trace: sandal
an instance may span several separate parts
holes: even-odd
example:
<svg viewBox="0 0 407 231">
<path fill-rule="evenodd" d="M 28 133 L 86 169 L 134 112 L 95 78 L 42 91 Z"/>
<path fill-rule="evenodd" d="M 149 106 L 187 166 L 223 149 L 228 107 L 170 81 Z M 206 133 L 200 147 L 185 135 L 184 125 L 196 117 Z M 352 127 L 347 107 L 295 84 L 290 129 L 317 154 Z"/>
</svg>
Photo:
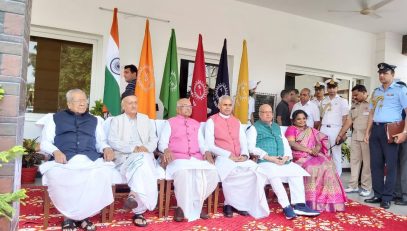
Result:
<svg viewBox="0 0 407 231">
<path fill-rule="evenodd" d="M 64 220 L 62 223 L 61 227 L 62 231 L 77 231 L 77 227 L 74 221 L 69 219 L 68 220 Z"/>
<path fill-rule="evenodd" d="M 140 227 L 144 227 L 148 225 L 147 221 L 146 220 L 143 215 L 144 214 L 135 214 L 132 219 L 133 219 L 133 221 L 134 225 Z M 139 222 L 136 221 L 138 220 Z"/>
<path fill-rule="evenodd" d="M 78 222 L 77 225 L 82 229 L 86 231 L 94 231 L 96 230 L 96 226 L 87 218 L 83 220 Z"/>
</svg>

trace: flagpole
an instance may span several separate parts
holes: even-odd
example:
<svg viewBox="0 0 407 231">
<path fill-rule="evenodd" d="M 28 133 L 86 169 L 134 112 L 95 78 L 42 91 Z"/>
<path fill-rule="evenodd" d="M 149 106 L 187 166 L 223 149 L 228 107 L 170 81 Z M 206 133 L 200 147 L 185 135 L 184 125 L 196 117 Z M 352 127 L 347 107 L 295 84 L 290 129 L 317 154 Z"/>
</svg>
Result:
<svg viewBox="0 0 407 231">
<path fill-rule="evenodd" d="M 170 20 L 163 19 L 151 17 L 137 14 L 121 11 L 118 10 L 117 12 L 124 15 L 128 16 L 144 18 L 146 19 L 158 21 L 168 23 L 170 23 Z M 104 11 L 113 12 L 113 9 L 103 8 L 105 7 L 99 7 L 99 9 Z"/>
</svg>

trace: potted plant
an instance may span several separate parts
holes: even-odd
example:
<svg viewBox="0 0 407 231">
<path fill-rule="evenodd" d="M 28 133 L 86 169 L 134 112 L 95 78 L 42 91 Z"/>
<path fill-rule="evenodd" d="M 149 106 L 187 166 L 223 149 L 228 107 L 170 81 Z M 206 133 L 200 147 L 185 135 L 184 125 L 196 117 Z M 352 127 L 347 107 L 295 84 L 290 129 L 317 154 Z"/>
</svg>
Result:
<svg viewBox="0 0 407 231">
<path fill-rule="evenodd" d="M 38 153 L 39 149 L 39 143 L 35 141 L 37 141 L 38 137 L 34 139 L 24 139 L 23 144 L 23 146 L 26 150 L 26 154 L 23 155 L 22 160 L 22 166 L 21 183 L 34 183 L 38 168 L 38 165 L 41 164 L 41 160 L 44 159 L 42 155 Z"/>
</svg>

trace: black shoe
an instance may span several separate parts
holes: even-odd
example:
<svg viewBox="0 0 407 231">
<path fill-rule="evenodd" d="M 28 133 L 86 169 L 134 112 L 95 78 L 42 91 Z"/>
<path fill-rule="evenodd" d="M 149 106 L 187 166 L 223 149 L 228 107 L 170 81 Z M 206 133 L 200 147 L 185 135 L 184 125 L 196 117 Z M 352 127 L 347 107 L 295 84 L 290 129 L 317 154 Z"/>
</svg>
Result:
<svg viewBox="0 0 407 231">
<path fill-rule="evenodd" d="M 402 197 L 394 196 L 392 200 L 393 201 L 395 202 L 403 200 L 402 199 Z"/>
<path fill-rule="evenodd" d="M 232 206 L 228 205 L 224 205 L 223 209 L 223 213 L 225 217 L 229 218 L 233 217 L 233 210 Z"/>
<path fill-rule="evenodd" d="M 181 208 L 179 207 L 177 207 L 175 213 L 174 217 L 174 221 L 179 222 L 183 221 L 184 219 L 184 214 Z"/>
<path fill-rule="evenodd" d="M 246 211 L 242 211 L 236 210 L 237 213 L 242 216 L 249 216 L 249 213 Z"/>
<path fill-rule="evenodd" d="M 395 202 L 395 205 L 407 206 L 407 200 L 399 200 Z"/>
<path fill-rule="evenodd" d="M 209 217 L 209 216 L 206 212 L 202 211 L 201 210 L 200 217 L 200 218 L 205 220 L 210 218 Z"/>
<path fill-rule="evenodd" d="M 385 209 L 389 209 L 391 205 L 391 202 L 389 201 L 383 201 L 380 203 L 380 207 L 384 208 Z"/>
<path fill-rule="evenodd" d="M 368 198 L 370 199 L 365 199 L 364 202 L 369 203 L 378 203 L 382 202 L 382 199 L 375 196 L 376 197 Z"/>
</svg>

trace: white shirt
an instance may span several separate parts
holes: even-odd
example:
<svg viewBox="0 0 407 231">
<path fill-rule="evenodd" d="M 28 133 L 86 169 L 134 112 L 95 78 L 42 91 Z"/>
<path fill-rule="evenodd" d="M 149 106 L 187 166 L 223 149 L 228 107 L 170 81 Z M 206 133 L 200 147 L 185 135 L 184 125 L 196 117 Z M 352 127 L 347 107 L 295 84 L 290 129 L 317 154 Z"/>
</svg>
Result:
<svg viewBox="0 0 407 231">
<path fill-rule="evenodd" d="M 312 104 L 313 102 L 319 109 L 321 105 L 321 103 L 324 99 L 325 97 L 320 101 L 315 97 L 311 100 Z"/>
<path fill-rule="evenodd" d="M 53 151 L 59 150 L 54 144 L 55 132 L 56 126 L 53 117 L 51 117 L 45 125 L 44 129 L 42 131 L 42 137 L 40 146 L 42 151 L 48 154 L 53 155 Z M 97 122 L 96 130 L 95 131 L 96 143 L 95 147 L 98 152 L 103 153 L 103 149 L 110 146 L 107 143 L 105 134 L 103 128 L 103 119 L 99 117 L 96 117 L 98 121 Z"/>
<path fill-rule="evenodd" d="M 314 122 L 317 121 L 317 122 L 320 121 L 320 111 L 317 105 L 308 100 L 305 104 L 306 105 L 302 105 L 301 101 L 294 104 L 294 105 L 291 112 L 290 118 L 292 119 L 293 112 L 297 110 L 302 110 L 306 112 L 308 116 L 307 121 L 307 123 L 306 121 L 308 127 L 314 127 Z"/>
<path fill-rule="evenodd" d="M 255 155 L 258 155 L 260 159 L 264 159 L 264 156 L 268 155 L 268 153 L 260 148 L 256 147 L 257 137 L 257 131 L 255 127 L 253 126 L 252 126 L 248 129 L 247 133 L 247 137 L 248 147 L 249 151 Z M 288 156 L 292 158 L 292 151 L 287 139 L 286 138 L 282 133 L 280 128 L 281 135 L 280 133 L 280 136 L 282 139 L 284 147 L 284 156 Z"/>
<path fill-rule="evenodd" d="M 249 99 L 248 104 L 249 102 L 248 106 L 249 104 L 248 109 L 248 120 L 250 123 L 252 113 L 256 112 L 255 111 L 255 101 L 253 97 L 251 96 L 249 96 Z"/>
<path fill-rule="evenodd" d="M 343 115 L 344 116 L 348 115 L 349 111 L 349 106 L 346 100 L 337 95 L 332 99 L 332 101 L 330 97 L 325 97 L 321 103 L 321 105 L 322 125 L 331 125 L 342 126 L 343 119 Z"/>
<path fill-rule="evenodd" d="M 171 134 L 171 126 L 169 122 L 167 121 L 166 121 L 161 131 L 161 133 L 159 141 L 158 148 L 160 152 L 164 152 L 164 150 L 168 148 L 169 141 Z M 201 154 L 205 154 L 206 151 L 208 151 L 206 145 L 205 146 L 205 141 L 202 129 L 202 126 L 201 126 L 198 131 L 198 141 Z"/>
<path fill-rule="evenodd" d="M 215 144 L 214 129 L 214 123 L 212 119 L 211 118 L 207 120 L 205 128 L 205 142 L 209 150 L 210 151 L 216 155 L 222 156 L 228 158 L 231 154 L 231 152 L 222 148 L 218 147 Z M 248 152 L 246 135 L 244 130 L 239 121 L 240 127 L 240 131 L 239 138 L 241 150 L 241 155 L 246 155 L 247 157 L 249 152 Z M 228 118 L 231 116 L 222 115 L 224 114 L 219 113 L 220 116 L 224 118 Z"/>
</svg>

